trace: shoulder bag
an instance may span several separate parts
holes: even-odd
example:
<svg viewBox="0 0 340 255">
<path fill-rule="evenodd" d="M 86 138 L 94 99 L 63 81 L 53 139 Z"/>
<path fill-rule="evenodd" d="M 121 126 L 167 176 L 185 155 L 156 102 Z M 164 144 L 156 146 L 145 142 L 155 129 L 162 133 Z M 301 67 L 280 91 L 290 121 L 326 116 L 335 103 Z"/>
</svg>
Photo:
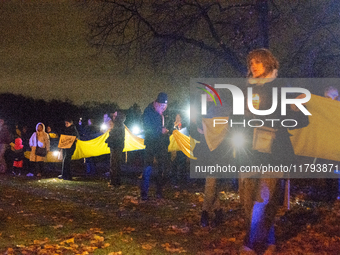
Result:
<svg viewBox="0 0 340 255">
<path fill-rule="evenodd" d="M 35 153 L 37 156 L 44 157 L 46 156 L 47 152 L 46 148 L 39 147 L 38 144 L 38 134 L 36 131 L 36 148 Z"/>
</svg>

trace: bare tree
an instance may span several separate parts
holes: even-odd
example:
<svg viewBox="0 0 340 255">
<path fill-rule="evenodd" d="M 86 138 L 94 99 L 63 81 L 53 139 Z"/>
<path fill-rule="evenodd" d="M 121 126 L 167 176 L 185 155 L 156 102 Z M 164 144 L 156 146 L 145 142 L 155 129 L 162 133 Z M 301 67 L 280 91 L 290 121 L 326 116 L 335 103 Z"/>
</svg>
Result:
<svg viewBox="0 0 340 255">
<path fill-rule="evenodd" d="M 102 49 L 112 49 L 126 56 L 133 56 L 137 59 L 141 59 L 146 56 L 151 57 L 154 62 L 169 56 L 175 61 L 205 54 L 204 61 L 209 57 L 208 65 L 212 62 L 227 63 L 238 73 L 244 75 L 245 70 L 244 56 L 248 50 L 254 47 L 253 42 L 258 33 L 253 24 L 257 22 L 255 5 L 245 0 L 243 4 L 238 1 L 231 5 L 223 4 L 219 1 L 185 1 L 181 0 L 153 1 L 103 0 L 90 3 L 96 19 L 91 21 L 90 43 Z M 262 6 L 264 1 L 258 1 Z"/>
<path fill-rule="evenodd" d="M 260 47 L 268 47 L 274 50 L 283 65 L 283 74 L 287 76 L 317 76 L 323 72 L 324 64 L 329 61 L 338 67 L 340 63 L 337 57 L 340 51 L 338 36 L 339 16 L 340 9 L 337 0 L 305 1 L 294 1 L 256 0 L 252 1 L 240 0 L 221 1 L 217 0 L 156 0 L 152 1 L 134 0 L 88 0 L 87 4 L 91 7 L 92 13 L 90 24 L 89 40 L 92 45 L 102 50 L 113 50 L 120 58 L 137 63 L 147 60 L 151 63 L 157 65 L 163 63 L 175 65 L 182 61 L 195 64 L 203 64 L 210 74 L 222 74 L 227 70 L 227 75 L 242 76 L 246 73 L 245 58 L 250 50 Z"/>
</svg>

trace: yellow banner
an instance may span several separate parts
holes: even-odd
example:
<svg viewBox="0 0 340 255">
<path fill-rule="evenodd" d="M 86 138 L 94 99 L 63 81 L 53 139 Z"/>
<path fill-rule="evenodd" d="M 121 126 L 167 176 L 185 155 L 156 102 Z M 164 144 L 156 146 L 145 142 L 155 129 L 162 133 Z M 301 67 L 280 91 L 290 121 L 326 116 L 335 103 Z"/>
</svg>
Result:
<svg viewBox="0 0 340 255">
<path fill-rule="evenodd" d="M 109 132 L 107 132 L 102 135 L 92 140 L 86 141 L 77 140 L 76 149 L 72 157 L 73 160 L 90 157 L 98 156 L 110 153 L 110 149 L 105 142 L 109 135 Z M 192 139 L 176 130 L 175 130 L 170 137 L 170 144 L 168 148 L 169 152 L 172 151 L 183 151 L 183 153 L 189 157 L 196 159 L 193 155 L 192 151 L 198 141 Z M 125 141 L 124 148 L 123 152 L 130 151 L 140 150 L 145 149 L 144 139 L 138 137 L 131 133 L 131 131 L 125 126 Z M 46 162 L 58 162 L 62 161 L 58 158 L 58 153 L 48 152 L 46 159 Z M 25 153 L 25 157 L 29 158 L 31 152 L 27 151 Z"/>
<path fill-rule="evenodd" d="M 216 149 L 224 139 L 227 133 L 229 124 L 228 123 L 229 118 L 227 117 L 216 117 L 212 118 L 203 118 L 202 120 L 204 136 L 205 138 L 210 151 L 212 151 Z"/>
<path fill-rule="evenodd" d="M 73 160 L 84 158 L 98 156 L 110 153 L 110 149 L 105 142 L 109 135 L 109 130 L 107 132 L 100 136 L 94 139 L 87 141 L 80 141 L 78 140 L 75 151 L 72 157 Z M 130 151 L 145 149 L 144 139 L 138 137 L 131 133 L 131 132 L 125 125 L 125 140 L 123 152 Z"/>
<path fill-rule="evenodd" d="M 340 130 L 339 126 L 340 108 L 340 102 L 314 95 L 313 94 L 311 99 L 306 105 L 312 116 L 309 116 L 309 125 L 305 128 L 288 131 L 292 134 L 291 139 L 294 149 L 296 155 L 321 158 L 331 160 L 340 161 Z M 104 135 L 88 141 L 77 140 L 76 149 L 73 155 L 72 159 L 78 159 L 97 156 L 111 153 L 105 141 L 109 135 L 107 131 Z M 175 130 L 170 137 L 170 144 L 168 148 L 169 152 L 174 151 L 181 151 L 187 156 L 196 160 L 192 152 L 195 146 L 199 142 Z M 204 133 L 207 135 L 210 151 L 216 148 L 226 133 L 228 125 L 219 125 L 220 129 L 211 129 L 213 123 L 213 119 L 203 119 Z M 144 140 L 132 134 L 130 130 L 126 127 L 124 152 L 145 149 Z M 57 155 L 56 157 L 50 151 L 47 156 L 47 162 L 58 162 Z M 25 152 L 25 156 L 29 159 L 29 152 Z"/>
<path fill-rule="evenodd" d="M 194 150 L 196 143 L 200 143 L 194 139 L 183 134 L 179 131 L 178 130 L 174 130 L 172 135 L 170 137 L 170 143 L 168 147 L 168 151 L 170 152 L 175 151 L 181 151 L 188 157 L 193 159 L 197 159 L 193 154 L 193 150 Z"/>
<path fill-rule="evenodd" d="M 312 116 L 309 116 L 309 125 L 305 128 L 289 131 L 292 134 L 291 139 L 294 149 L 295 154 L 297 155 L 320 158 L 338 161 L 340 161 L 340 130 L 339 126 L 340 116 L 340 102 L 335 100 L 314 95 L 313 94 L 311 100 L 306 105 Z"/>
</svg>

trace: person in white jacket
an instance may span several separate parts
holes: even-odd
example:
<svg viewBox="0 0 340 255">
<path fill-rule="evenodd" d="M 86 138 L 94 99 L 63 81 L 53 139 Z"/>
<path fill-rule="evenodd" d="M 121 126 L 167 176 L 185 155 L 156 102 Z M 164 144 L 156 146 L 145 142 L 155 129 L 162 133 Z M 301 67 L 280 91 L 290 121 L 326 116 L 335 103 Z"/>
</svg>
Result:
<svg viewBox="0 0 340 255">
<path fill-rule="evenodd" d="M 42 123 L 38 123 L 36 126 L 36 132 L 33 133 L 29 141 L 29 144 L 31 148 L 30 160 L 31 164 L 31 166 L 35 166 L 33 167 L 35 176 L 41 176 L 41 175 L 44 171 L 44 165 L 45 157 L 37 155 L 36 156 L 36 151 L 37 145 L 42 148 L 46 148 L 47 153 L 50 149 L 50 143 L 49 136 L 45 131 L 45 125 Z M 32 175 L 34 174 L 30 173 L 26 176 L 34 176 Z"/>
</svg>

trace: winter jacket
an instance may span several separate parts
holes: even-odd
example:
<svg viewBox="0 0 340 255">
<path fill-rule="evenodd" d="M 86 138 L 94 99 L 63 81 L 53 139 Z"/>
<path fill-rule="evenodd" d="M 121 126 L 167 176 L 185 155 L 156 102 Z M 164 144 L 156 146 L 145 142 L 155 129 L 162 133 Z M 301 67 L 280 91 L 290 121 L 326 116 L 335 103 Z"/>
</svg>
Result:
<svg viewBox="0 0 340 255">
<path fill-rule="evenodd" d="M 162 134 L 162 117 L 155 109 L 152 102 L 146 108 L 144 111 L 142 118 L 143 118 L 143 123 L 145 135 L 144 143 L 146 147 L 151 146 L 168 146 L 169 144 L 169 139 L 168 135 L 164 134 Z"/>
<path fill-rule="evenodd" d="M 125 115 L 123 114 L 117 114 L 117 116 L 114 121 L 114 126 L 112 130 L 110 131 L 109 136 L 105 141 L 111 149 L 123 150 L 124 149 L 125 135 L 125 127 L 124 123 L 125 119 Z"/>
<path fill-rule="evenodd" d="M 15 167 L 22 168 L 23 166 L 24 153 L 23 149 L 22 140 L 21 138 L 16 138 L 15 140 L 15 144 L 13 148 L 13 158 L 14 162 L 13 163 L 13 167 Z"/>
<path fill-rule="evenodd" d="M 37 156 L 35 153 L 35 152 L 37 145 L 37 139 L 38 141 L 38 146 L 44 148 L 46 148 L 47 152 L 50 151 L 50 143 L 49 136 L 45 131 L 45 125 L 42 123 L 38 123 L 36 126 L 36 132 L 33 133 L 29 141 L 29 144 L 31 148 L 30 161 L 35 162 L 37 162 L 44 161 L 45 157 Z M 39 132 L 38 130 L 38 126 L 41 124 L 43 126 L 43 130 Z M 38 136 L 38 140 L 37 138 Z"/>
<path fill-rule="evenodd" d="M 281 165 L 288 165 L 294 162 L 295 156 L 292 144 L 290 140 L 290 135 L 288 131 L 289 128 L 282 126 L 281 121 L 285 119 L 295 119 L 298 124 L 295 128 L 301 128 L 308 125 L 308 117 L 298 110 L 298 112 L 292 111 L 289 104 L 286 109 L 287 111 L 285 116 L 281 116 L 281 88 L 286 86 L 283 79 L 277 79 L 259 86 L 253 85 L 253 95 L 258 95 L 259 99 L 259 110 L 266 110 L 271 108 L 272 104 L 272 88 L 276 86 L 278 92 L 277 99 L 278 101 L 276 110 L 271 115 L 257 115 L 253 114 L 248 111 L 246 113 L 246 118 L 253 119 L 262 120 L 265 127 L 272 127 L 276 130 L 271 149 L 271 154 L 255 152 L 254 150 L 251 164 L 256 165 L 264 164 Z M 248 140 L 250 141 L 249 146 L 252 146 L 254 132 L 254 128 L 248 128 Z M 281 173 L 267 173 L 266 176 L 279 178 L 284 175 Z M 278 121 L 266 121 L 266 119 L 272 119 Z M 287 125 L 293 125 L 290 121 Z M 251 147 L 247 148 L 251 150 Z M 247 174 L 248 176 L 252 174 Z M 248 123 L 247 119 L 246 123 Z M 253 175 L 259 174 L 257 173 Z"/>
<path fill-rule="evenodd" d="M 77 140 L 78 138 L 79 140 L 79 134 L 74 124 L 70 125 L 72 126 L 66 127 L 65 126 L 64 130 L 62 134 L 72 136 L 76 136 L 76 139 L 70 149 L 75 149 L 76 144 Z"/>
</svg>

